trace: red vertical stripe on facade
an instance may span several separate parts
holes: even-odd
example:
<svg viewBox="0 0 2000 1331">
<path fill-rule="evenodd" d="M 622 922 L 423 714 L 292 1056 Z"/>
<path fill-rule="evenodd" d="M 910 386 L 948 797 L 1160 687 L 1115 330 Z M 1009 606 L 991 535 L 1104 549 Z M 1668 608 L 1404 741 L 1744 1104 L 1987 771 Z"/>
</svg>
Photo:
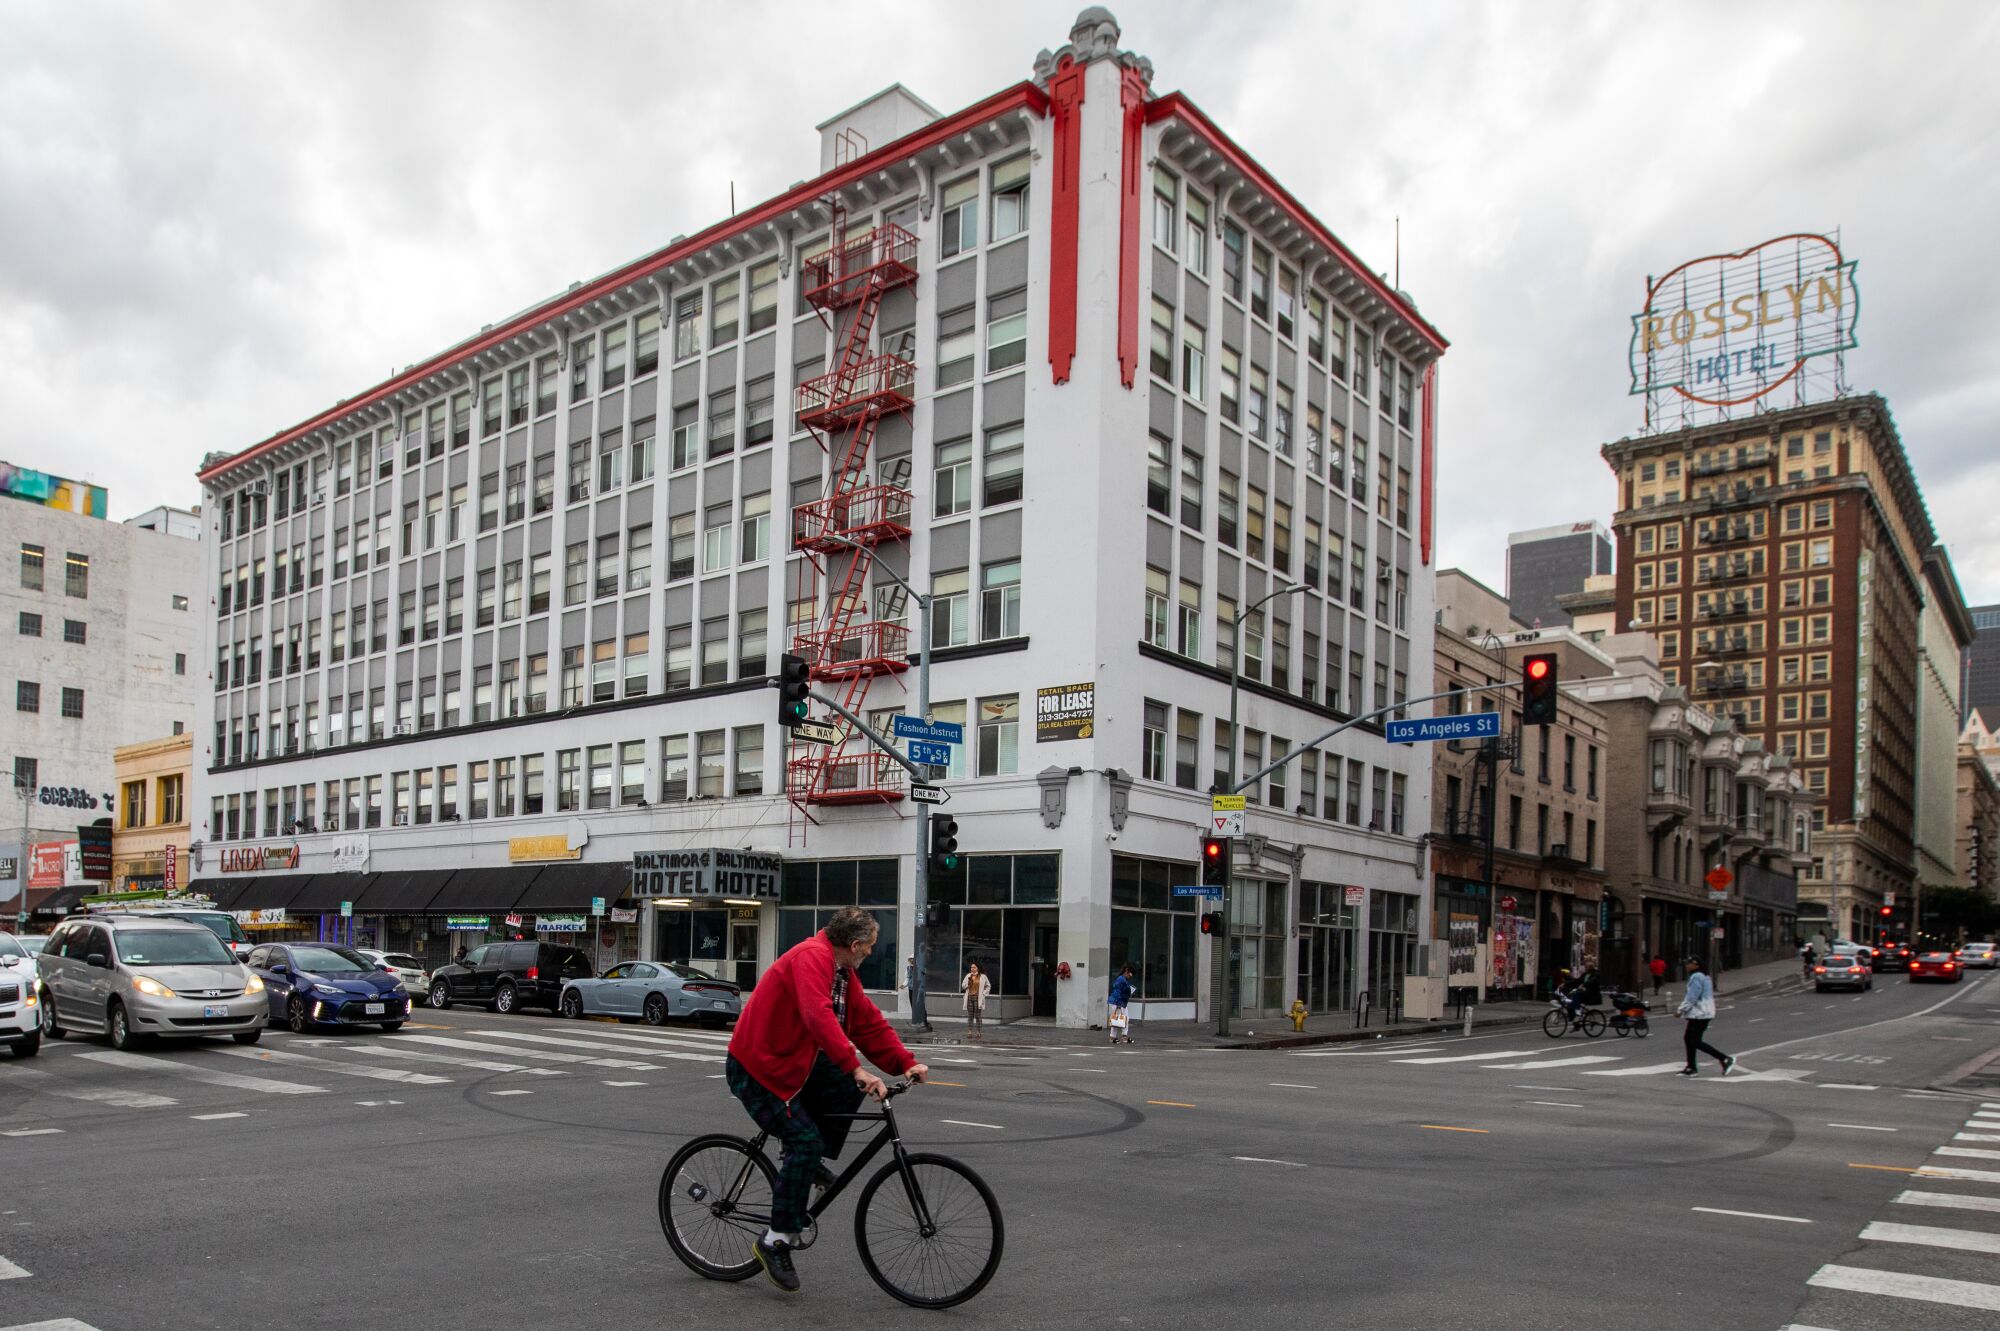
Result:
<svg viewBox="0 0 2000 1331">
<path fill-rule="evenodd" d="M 1085 97 L 1086 69 L 1064 56 L 1049 84 L 1053 122 L 1053 181 L 1051 211 L 1050 296 L 1048 323 L 1048 346 L 1053 383 L 1060 385 L 1069 381 L 1076 348 L 1078 292 L 1078 245 L 1080 210 L 1080 109 Z"/>
<path fill-rule="evenodd" d="M 1435 514 L 1435 424 L 1437 361 L 1433 360 L 1425 367 L 1421 383 L 1420 398 L 1421 421 L 1420 465 L 1421 489 L 1419 534 L 1421 562 L 1426 566 L 1431 565 L 1434 542 Z"/>
<path fill-rule="evenodd" d="M 1122 127 L 1120 201 L 1118 325 L 1118 355 L 1122 384 L 1129 389 L 1134 385 L 1139 357 L 1139 291 L 1141 287 L 1139 229 L 1144 168 L 1142 140 L 1146 111 L 1147 91 L 1143 76 L 1134 68 L 1121 69 Z"/>
</svg>

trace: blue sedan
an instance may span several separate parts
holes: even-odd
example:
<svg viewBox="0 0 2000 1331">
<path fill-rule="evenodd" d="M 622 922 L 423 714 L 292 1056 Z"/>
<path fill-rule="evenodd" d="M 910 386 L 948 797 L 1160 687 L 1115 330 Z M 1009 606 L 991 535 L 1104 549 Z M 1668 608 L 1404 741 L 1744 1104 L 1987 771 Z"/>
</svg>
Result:
<svg viewBox="0 0 2000 1331">
<path fill-rule="evenodd" d="M 263 979 L 270 997 L 272 1023 L 283 1021 L 293 1033 L 305 1033 L 317 1025 L 375 1025 L 388 1032 L 400 1028 L 409 1013 L 411 999 L 396 975 L 346 946 L 303 944 L 264 945 L 254 948 L 245 963 Z"/>
<path fill-rule="evenodd" d="M 590 1015 L 610 1015 L 625 1019 L 641 1017 L 649 1024 L 662 1025 L 670 1018 L 695 1018 L 715 1025 L 736 1019 L 742 1008 L 741 991 L 735 984 L 720 980 L 691 967 L 669 963 L 641 961 L 616 964 L 599 977 L 571 979 L 565 986 L 560 1001 L 561 1015 L 574 1019 Z"/>
</svg>

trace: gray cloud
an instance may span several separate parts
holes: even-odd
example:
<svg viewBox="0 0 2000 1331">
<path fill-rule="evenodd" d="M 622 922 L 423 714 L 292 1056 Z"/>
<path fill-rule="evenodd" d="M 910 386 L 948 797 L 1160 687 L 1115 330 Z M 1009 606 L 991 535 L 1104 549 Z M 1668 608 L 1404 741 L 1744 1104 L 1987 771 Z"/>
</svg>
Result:
<svg viewBox="0 0 2000 1331">
<path fill-rule="evenodd" d="M 111 486 L 117 513 L 194 498 L 193 467 L 207 450 L 242 448 L 523 307 L 707 224 L 773 193 L 814 170 L 814 121 L 896 79 L 947 109 L 1027 77 L 1034 51 L 1063 41 L 1078 3 L 1032 0 L 990 12 L 968 6 L 472 2 L 419 4 L 8 5 L 0 63 L 0 398 L 9 408 L 0 454 Z M 1152 56 L 1161 89 L 1183 88 L 1376 268 L 1389 270 L 1400 216 L 1403 284 L 1454 343 L 1443 370 L 1441 556 L 1498 584 L 1507 530 L 1609 514 L 1614 496 L 1598 445 L 1641 428 L 1639 402 L 1626 396 L 1626 325 L 1648 272 L 1785 231 L 1839 226 L 1860 267 L 1865 306 L 1850 380 L 1887 396 L 1970 599 L 2000 601 L 2000 460 L 1989 438 L 2000 404 L 2000 339 L 1982 223 L 2000 213 L 1999 93 L 1978 62 L 2000 33 L 2000 13 L 1980 7 L 1789 4 L 1141 4 L 1116 7 L 1129 45 Z"/>
</svg>

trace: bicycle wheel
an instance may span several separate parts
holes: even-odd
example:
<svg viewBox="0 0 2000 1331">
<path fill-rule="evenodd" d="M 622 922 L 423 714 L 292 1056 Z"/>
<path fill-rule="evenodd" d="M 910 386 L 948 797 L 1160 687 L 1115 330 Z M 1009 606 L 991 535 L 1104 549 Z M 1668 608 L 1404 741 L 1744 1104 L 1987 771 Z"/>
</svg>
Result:
<svg viewBox="0 0 2000 1331">
<path fill-rule="evenodd" d="M 775 1171 L 769 1161 L 740 1138 L 719 1134 L 699 1137 L 686 1144 L 672 1158 L 662 1176 L 659 1193 L 661 1227 L 674 1252 L 688 1267 L 713 1280 L 741 1281 L 760 1270 L 751 1248 L 769 1226 L 774 1195 Z"/>
<path fill-rule="evenodd" d="M 1638 1038 L 1646 1038 L 1650 1035 L 1649 1023 L 1646 1018 L 1642 1017 L 1636 1020 L 1633 1029 L 1633 1034 Z"/>
<path fill-rule="evenodd" d="M 856 1215 L 856 1245 L 868 1274 L 888 1293 L 909 1305 L 931 1309 L 948 1308 L 973 1297 L 989 1282 L 1003 1257 L 1004 1227 L 999 1205 L 987 1184 L 969 1168 L 956 1160 L 933 1154 L 906 1155 L 909 1187 L 897 1162 L 892 1161 L 871 1177 L 861 1196 Z"/>
<path fill-rule="evenodd" d="M 1545 1034 L 1551 1039 L 1560 1038 L 1566 1033 L 1570 1023 L 1565 1013 L 1552 1008 L 1545 1016 L 1542 1024 Z"/>
<path fill-rule="evenodd" d="M 1602 1035 L 1607 1025 L 1606 1019 L 1603 1013 L 1593 1010 L 1587 1010 L 1582 1015 L 1580 1022 L 1583 1032 L 1588 1038 L 1596 1038 Z"/>
<path fill-rule="evenodd" d="M 1626 1038 L 1631 1032 L 1630 1022 L 1622 1016 L 1611 1020 L 1610 1028 L 1619 1038 Z"/>
</svg>

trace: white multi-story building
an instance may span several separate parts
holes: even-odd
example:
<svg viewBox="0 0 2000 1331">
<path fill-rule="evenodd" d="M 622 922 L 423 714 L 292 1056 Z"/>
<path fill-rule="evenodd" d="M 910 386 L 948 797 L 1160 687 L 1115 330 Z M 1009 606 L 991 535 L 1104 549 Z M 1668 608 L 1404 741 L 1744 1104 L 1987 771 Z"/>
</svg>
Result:
<svg viewBox="0 0 2000 1331">
<path fill-rule="evenodd" d="M 35 887 L 62 886 L 59 844 L 77 841 L 77 827 L 117 814 L 115 751 L 121 745 L 187 731 L 194 724 L 198 665 L 205 620 L 193 611 L 203 585 L 197 513 L 160 508 L 123 523 L 14 498 L 0 498 L 0 528 L 17 566 L 0 576 L 0 677 L 7 691 L 0 713 L 0 749 L 12 773 L 0 811 L 0 860 L 13 866 L 0 873 L 0 913 L 17 914 L 23 905 L 16 889 L 33 875 Z M 31 907 L 48 894 L 35 891 L 27 903 Z"/>
<path fill-rule="evenodd" d="M 1099 1022 L 1110 968 L 1137 964 L 1150 1018 L 1193 1016 L 1212 986 L 1191 884 L 1212 782 L 1404 697 L 1431 662 L 1432 383 L 1442 337 L 1193 104 L 1150 89 L 1151 64 L 1119 49 L 1116 22 L 1093 8 L 1029 80 L 946 117 L 897 86 L 826 123 L 817 178 L 549 301 L 271 439 L 207 464 L 213 673 L 197 738 L 194 873 L 230 905 L 291 931 L 346 931 L 440 955 L 460 941 L 540 929 L 609 953 L 688 961 L 743 981 L 844 902 L 875 908 L 886 928 L 867 982 L 895 989 L 918 938 L 911 807 L 902 773 L 852 738 L 832 751 L 787 745 L 768 680 L 791 648 L 812 660 L 819 685 L 878 722 L 916 710 L 914 659 L 930 654 L 930 718 L 965 727 L 942 776 L 966 860 L 929 887 L 950 918 L 928 932 L 932 994 L 982 961 L 1006 1015 Z M 1360 726 L 1258 783 L 1236 861 L 1229 994 L 1245 1014 L 1285 1008 L 1316 969 L 1325 1007 L 1398 989 L 1427 935 L 1428 754 Z M 645 854 L 750 851 L 697 873 Z M 1231 652 L 1241 646 L 1239 735 L 1229 732 Z M 897 580 L 933 598 L 927 626 Z"/>
</svg>

